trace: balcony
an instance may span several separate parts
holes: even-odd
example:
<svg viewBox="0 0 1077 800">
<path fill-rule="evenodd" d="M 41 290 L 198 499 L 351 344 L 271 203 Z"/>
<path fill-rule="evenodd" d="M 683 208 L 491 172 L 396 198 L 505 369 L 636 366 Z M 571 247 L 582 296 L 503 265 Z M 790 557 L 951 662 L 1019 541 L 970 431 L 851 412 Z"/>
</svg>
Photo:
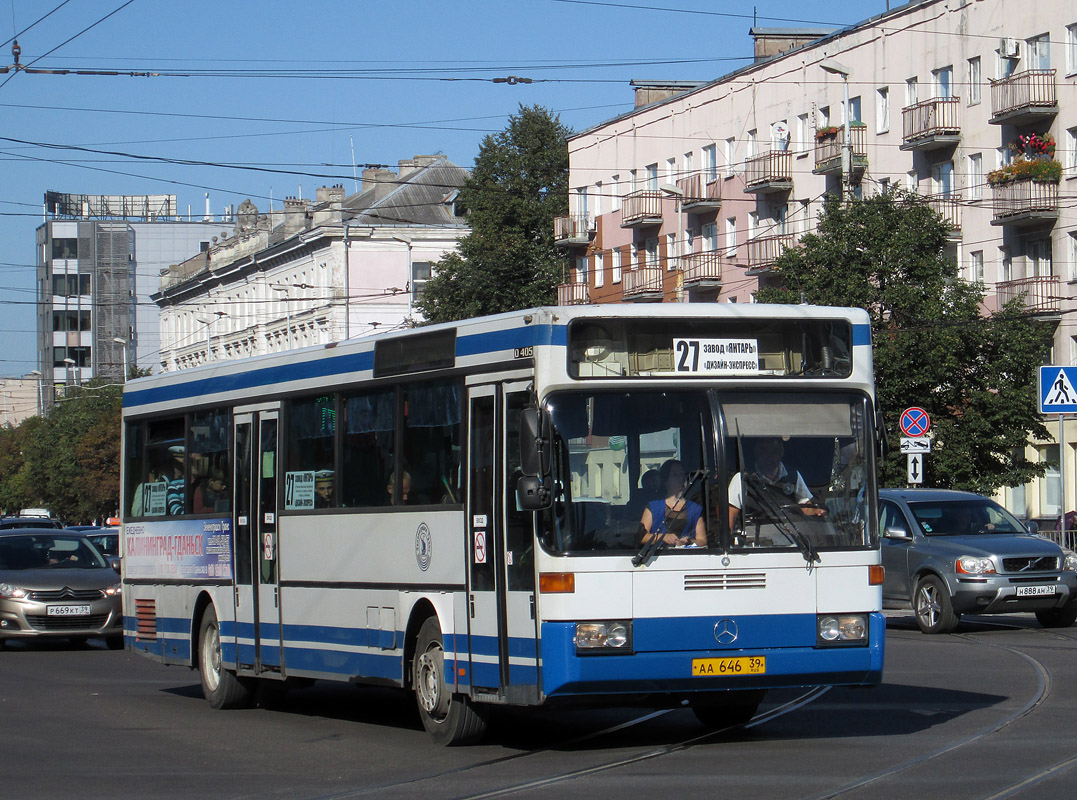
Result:
<svg viewBox="0 0 1077 800">
<path fill-rule="evenodd" d="M 703 173 L 696 173 L 676 180 L 676 185 L 681 194 L 681 209 L 686 212 L 693 213 L 701 213 L 719 209 L 721 205 L 721 179 L 705 180 Z"/>
<path fill-rule="evenodd" d="M 1032 180 L 1019 180 L 992 186 L 993 202 L 993 218 L 990 224 L 995 226 L 1008 225 L 1027 226 L 1052 223 L 1059 218 L 1059 187 L 1057 183 Z"/>
<path fill-rule="evenodd" d="M 1056 69 L 1047 70 L 1027 70 L 996 81 L 991 81 L 992 114 L 989 122 L 993 124 L 1003 124 L 1024 125 L 1058 114 L 1058 108 L 1055 84 Z"/>
<path fill-rule="evenodd" d="M 662 224 L 662 194 L 656 190 L 639 190 L 626 195 L 623 199 L 621 228 L 636 228 Z"/>
<path fill-rule="evenodd" d="M 1059 313 L 1061 309 L 1060 278 L 1056 276 L 1038 276 L 1022 279 L 1000 282 L 995 286 L 1000 307 L 1018 297 L 1023 298 L 1023 306 L 1028 312 L 1046 314 Z"/>
<path fill-rule="evenodd" d="M 962 196 L 958 193 L 949 192 L 925 197 L 929 207 L 933 210 L 951 226 L 950 239 L 961 239 L 961 212 Z"/>
<path fill-rule="evenodd" d="M 760 236 L 750 239 L 747 244 L 748 255 L 747 275 L 759 275 L 769 272 L 777 258 L 787 249 L 795 245 L 796 241 L 795 234 L 783 234 Z"/>
<path fill-rule="evenodd" d="M 816 137 L 814 174 L 842 174 L 842 152 L 844 144 L 844 128 L 841 127 L 830 133 Z M 866 148 L 866 125 L 855 125 L 850 127 L 850 136 L 852 148 L 852 159 L 851 169 L 854 177 L 862 174 L 868 163 Z"/>
<path fill-rule="evenodd" d="M 587 304 L 591 303 L 588 284 L 581 282 L 568 282 L 557 286 L 557 303 L 562 306 Z"/>
<path fill-rule="evenodd" d="M 554 218 L 554 240 L 555 244 L 570 246 L 585 245 L 589 243 L 594 231 L 594 219 L 586 215 L 559 216 Z"/>
<path fill-rule="evenodd" d="M 661 301 L 664 295 L 663 282 L 663 271 L 661 267 L 641 267 L 641 268 L 623 273 L 622 282 L 623 298 L 627 301 Z"/>
<path fill-rule="evenodd" d="M 773 150 L 748 159 L 745 163 L 745 192 L 763 194 L 787 191 L 792 188 L 791 155 L 788 151 L 778 151 Z"/>
<path fill-rule="evenodd" d="M 678 261 L 682 276 L 683 285 L 688 288 L 716 288 L 722 286 L 721 271 L 721 254 L 718 250 L 709 252 L 691 253 L 681 256 Z"/>
<path fill-rule="evenodd" d="M 960 141 L 960 129 L 958 121 L 959 98 L 947 97 L 931 99 L 902 109 L 903 131 L 903 139 L 899 149 L 905 151 L 927 151 L 954 145 Z"/>
</svg>

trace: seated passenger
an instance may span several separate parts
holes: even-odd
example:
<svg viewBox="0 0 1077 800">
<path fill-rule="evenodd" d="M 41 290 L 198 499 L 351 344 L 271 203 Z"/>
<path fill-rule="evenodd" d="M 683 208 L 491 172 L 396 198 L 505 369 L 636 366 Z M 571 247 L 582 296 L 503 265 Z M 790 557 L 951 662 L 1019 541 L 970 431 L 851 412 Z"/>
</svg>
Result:
<svg viewBox="0 0 1077 800">
<path fill-rule="evenodd" d="M 659 475 L 664 497 L 650 502 L 643 512 L 641 523 L 643 530 L 642 543 L 646 544 L 659 536 L 665 545 L 707 547 L 707 541 L 701 506 L 682 496 L 688 479 L 680 460 L 670 459 L 660 466 Z"/>
<path fill-rule="evenodd" d="M 334 507 L 334 470 L 318 470 L 315 475 L 315 508 L 325 508 Z"/>
<path fill-rule="evenodd" d="M 401 472 L 401 484 L 399 498 L 394 491 L 394 485 L 392 476 L 391 474 L 386 489 L 390 498 L 390 503 L 394 505 L 403 505 L 408 503 L 408 497 L 412 487 L 412 480 L 408 471 Z"/>
<path fill-rule="evenodd" d="M 753 469 L 746 471 L 760 480 L 767 491 L 782 501 L 779 505 L 796 505 L 805 516 L 821 516 L 826 514 L 826 509 L 811 505 L 813 495 L 799 472 L 791 473 L 782 461 L 784 453 L 784 446 L 780 437 L 766 437 L 756 441 L 752 449 Z M 734 528 L 740 511 L 743 505 L 742 473 L 737 473 L 731 480 L 728 488 L 730 528 Z"/>
</svg>

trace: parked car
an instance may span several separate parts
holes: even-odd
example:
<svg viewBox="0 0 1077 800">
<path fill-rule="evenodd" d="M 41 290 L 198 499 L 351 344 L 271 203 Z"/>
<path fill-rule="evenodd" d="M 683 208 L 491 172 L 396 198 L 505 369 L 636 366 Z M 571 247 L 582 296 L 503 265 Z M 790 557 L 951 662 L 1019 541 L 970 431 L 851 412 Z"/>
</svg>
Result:
<svg viewBox="0 0 1077 800">
<path fill-rule="evenodd" d="M 5 517 L 0 520 L 0 530 L 35 528 L 62 529 L 64 526 L 60 520 L 41 517 L 35 517 L 18 516 L 14 517 Z"/>
<path fill-rule="evenodd" d="M 0 644 L 8 639 L 64 638 L 79 641 L 94 637 L 104 638 L 110 650 L 123 647 L 120 576 L 117 571 L 83 534 L 48 528 L 0 530 Z"/>
<path fill-rule="evenodd" d="M 1066 627 L 1077 621 L 1077 555 L 1036 534 L 996 502 L 975 493 L 927 489 L 883 489 L 880 494 L 883 563 L 886 573 L 883 591 L 885 604 L 911 605 L 919 628 L 925 633 L 946 633 L 955 629 L 962 614 L 1033 612 L 1043 627 Z"/>
<path fill-rule="evenodd" d="M 119 528 L 95 528 L 97 529 L 82 532 L 82 535 L 86 537 L 106 558 L 111 557 L 117 557 L 119 554 Z"/>
</svg>

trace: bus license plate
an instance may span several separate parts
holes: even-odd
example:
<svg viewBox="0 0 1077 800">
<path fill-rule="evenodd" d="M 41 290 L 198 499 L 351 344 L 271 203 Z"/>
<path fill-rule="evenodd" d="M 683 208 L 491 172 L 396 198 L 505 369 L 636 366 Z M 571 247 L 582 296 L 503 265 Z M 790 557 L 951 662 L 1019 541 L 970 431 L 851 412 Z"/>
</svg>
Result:
<svg viewBox="0 0 1077 800">
<path fill-rule="evenodd" d="M 748 657 L 710 658 L 692 659 L 692 676 L 697 677 L 762 674 L 766 673 L 766 661 L 764 656 Z"/>
<path fill-rule="evenodd" d="M 49 605 L 47 608 L 47 616 L 57 617 L 86 616 L 90 615 L 90 605 Z"/>
<path fill-rule="evenodd" d="M 1016 596 L 1049 596 L 1055 594 L 1055 590 L 1054 586 L 1048 585 L 1026 585 L 1016 587 Z"/>
</svg>

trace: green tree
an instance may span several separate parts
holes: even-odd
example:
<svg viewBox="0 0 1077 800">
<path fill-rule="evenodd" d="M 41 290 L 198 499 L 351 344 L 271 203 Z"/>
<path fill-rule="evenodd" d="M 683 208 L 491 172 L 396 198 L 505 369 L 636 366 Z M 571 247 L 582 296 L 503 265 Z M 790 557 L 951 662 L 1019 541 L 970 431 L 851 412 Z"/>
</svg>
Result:
<svg viewBox="0 0 1077 800">
<path fill-rule="evenodd" d="M 925 407 L 932 419 L 933 452 L 925 458 L 924 485 L 992 493 L 1000 487 L 1021 485 L 1044 472 L 1044 466 L 1025 459 L 1024 448 L 1030 437 L 1045 438 L 1049 435 L 1038 409 L 1036 370 L 1048 356 L 1053 327 L 1028 317 L 1020 297 L 992 315 L 984 313 L 982 287 L 961 280 L 955 264 L 945 256 L 948 225 L 916 195 L 892 192 L 844 205 L 834 197 L 825 202 L 816 233 L 804 236 L 799 246 L 786 251 L 775 263 L 776 285 L 760 290 L 756 298 L 762 302 L 796 302 L 865 308 L 871 316 L 877 396 L 885 422 L 889 454 L 880 467 L 880 485 L 905 485 L 907 463 L 899 448 L 901 411 L 910 406 Z"/>
<path fill-rule="evenodd" d="M 568 213 L 568 160 L 567 139 L 571 132 L 546 108 L 521 106 L 504 131 L 484 137 L 473 171 L 462 188 L 457 202 L 466 210 L 471 232 L 460 240 L 458 250 L 439 261 L 416 304 L 429 322 L 444 322 L 552 303 L 556 297 L 556 285 L 560 282 L 563 258 L 553 244 L 553 217 Z"/>
</svg>

